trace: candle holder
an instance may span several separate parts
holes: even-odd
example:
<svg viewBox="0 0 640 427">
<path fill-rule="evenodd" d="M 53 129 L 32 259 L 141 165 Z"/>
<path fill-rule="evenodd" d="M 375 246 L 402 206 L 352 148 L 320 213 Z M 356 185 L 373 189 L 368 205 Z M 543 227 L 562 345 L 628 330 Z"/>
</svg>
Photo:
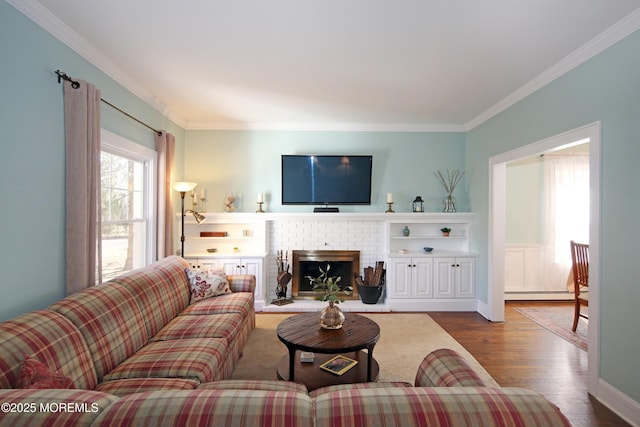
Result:
<svg viewBox="0 0 640 427">
<path fill-rule="evenodd" d="M 265 202 L 257 202 L 258 206 L 258 211 L 257 209 L 256 213 L 263 213 L 265 212 L 262 207 L 264 203 Z"/>
<path fill-rule="evenodd" d="M 394 213 L 394 210 L 392 208 L 393 202 L 387 202 L 388 208 L 386 212 L 384 213 Z"/>
</svg>

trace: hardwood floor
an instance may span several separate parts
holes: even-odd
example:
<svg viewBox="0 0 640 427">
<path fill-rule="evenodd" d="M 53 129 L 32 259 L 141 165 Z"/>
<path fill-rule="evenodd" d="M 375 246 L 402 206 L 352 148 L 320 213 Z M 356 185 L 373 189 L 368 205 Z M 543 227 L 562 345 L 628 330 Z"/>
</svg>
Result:
<svg viewBox="0 0 640 427">
<path fill-rule="evenodd" d="M 535 304 L 558 304 L 556 303 L 544 303 L 508 302 L 505 307 L 505 323 L 492 323 L 477 313 L 441 312 L 429 312 L 431 317 L 473 355 L 501 386 L 523 387 L 537 391 L 556 404 L 567 417 L 574 426 L 629 426 L 627 423 L 587 393 L 587 353 L 530 320 L 515 310 L 519 306 Z M 569 302 L 568 309 L 573 306 Z"/>
</svg>

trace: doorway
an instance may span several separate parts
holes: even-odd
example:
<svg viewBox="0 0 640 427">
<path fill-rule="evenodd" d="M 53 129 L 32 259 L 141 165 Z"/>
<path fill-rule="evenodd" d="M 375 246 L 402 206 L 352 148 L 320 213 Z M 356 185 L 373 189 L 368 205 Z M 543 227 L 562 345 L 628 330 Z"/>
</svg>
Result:
<svg viewBox="0 0 640 427">
<path fill-rule="evenodd" d="M 570 240 L 589 243 L 589 142 L 577 142 L 566 148 L 555 148 L 551 151 L 507 162 L 506 166 L 505 249 L 505 300 L 573 300 L 573 293 L 568 291 L 571 260 L 569 249 Z"/>
<path fill-rule="evenodd" d="M 488 318 L 493 321 L 504 321 L 505 284 L 506 206 L 506 171 L 508 162 L 589 142 L 589 154 L 590 174 L 589 187 L 590 201 L 589 214 L 590 220 L 589 237 L 591 261 L 590 268 L 592 275 L 590 308 L 589 349 L 588 355 L 589 365 L 589 391 L 595 393 L 597 388 L 599 323 L 598 318 L 599 261 L 600 211 L 600 167 L 601 125 L 599 121 L 495 156 L 489 159 L 489 223 L 488 236 L 489 240 L 488 255 Z"/>
</svg>

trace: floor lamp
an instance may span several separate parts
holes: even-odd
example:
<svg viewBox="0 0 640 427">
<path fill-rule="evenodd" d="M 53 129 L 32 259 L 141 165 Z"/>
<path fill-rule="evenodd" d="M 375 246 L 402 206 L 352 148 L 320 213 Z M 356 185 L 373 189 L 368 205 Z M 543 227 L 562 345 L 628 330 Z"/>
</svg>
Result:
<svg viewBox="0 0 640 427">
<path fill-rule="evenodd" d="M 184 230 L 184 220 L 186 213 L 192 213 L 197 223 L 199 224 L 206 221 L 206 217 L 196 211 L 192 209 L 185 210 L 184 201 L 186 193 L 194 190 L 198 183 L 190 182 L 177 182 L 173 184 L 173 189 L 179 192 L 181 197 L 181 235 L 180 239 L 181 243 L 181 255 L 184 259 L 184 243 L 185 239 Z"/>
</svg>

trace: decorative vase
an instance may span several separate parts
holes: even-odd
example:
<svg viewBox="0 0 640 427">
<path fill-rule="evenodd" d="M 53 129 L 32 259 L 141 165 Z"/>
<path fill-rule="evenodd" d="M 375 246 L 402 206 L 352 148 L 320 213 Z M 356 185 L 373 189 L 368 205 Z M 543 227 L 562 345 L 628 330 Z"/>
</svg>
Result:
<svg viewBox="0 0 640 427">
<path fill-rule="evenodd" d="M 224 210 L 227 212 L 234 212 L 236 209 L 237 196 L 235 193 L 231 192 L 229 193 L 225 193 L 224 196 Z"/>
<path fill-rule="evenodd" d="M 455 201 L 455 197 L 450 194 L 444 198 L 444 207 L 443 212 L 456 212 Z"/>
<path fill-rule="evenodd" d="M 345 317 L 342 311 L 333 301 L 329 301 L 329 305 L 322 310 L 320 314 L 320 324 L 322 328 L 329 329 L 341 329 L 345 320 Z"/>
<path fill-rule="evenodd" d="M 402 229 L 403 236 L 408 237 L 410 234 L 410 228 L 409 230 L 408 226 L 405 226 L 403 230 Z"/>
</svg>

